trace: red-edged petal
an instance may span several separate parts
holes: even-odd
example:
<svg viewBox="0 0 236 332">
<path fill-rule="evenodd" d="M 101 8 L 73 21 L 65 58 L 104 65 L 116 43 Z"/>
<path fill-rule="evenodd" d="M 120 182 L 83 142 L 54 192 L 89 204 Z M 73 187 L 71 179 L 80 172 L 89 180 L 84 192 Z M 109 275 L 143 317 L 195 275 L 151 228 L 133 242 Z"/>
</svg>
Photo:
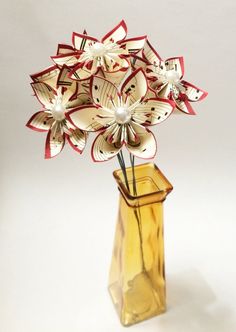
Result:
<svg viewBox="0 0 236 332">
<path fill-rule="evenodd" d="M 86 34 L 82 34 L 74 32 L 73 31 L 72 38 L 72 42 L 76 50 L 80 50 L 80 51 L 84 50 L 86 46 L 88 46 L 91 42 L 92 44 L 99 41 L 95 38 L 91 37 Z"/>
<path fill-rule="evenodd" d="M 147 39 L 146 42 L 144 46 L 142 54 L 143 54 L 144 59 L 150 63 L 151 64 L 157 64 L 162 60 L 160 56 Z"/>
<path fill-rule="evenodd" d="M 58 77 L 60 70 L 56 65 L 54 65 L 34 74 L 30 75 L 34 83 L 35 82 L 42 82 L 47 84 L 54 88 L 56 88 L 57 77 Z"/>
<path fill-rule="evenodd" d="M 63 65 L 58 76 L 57 85 L 57 87 L 61 89 L 62 97 L 62 104 L 66 107 L 64 108 L 69 108 L 71 107 L 66 104 L 71 100 L 76 98 L 78 94 L 78 82 L 75 81 L 70 78 L 69 75 L 71 71 L 71 68 L 66 66 L 67 65 Z M 78 106 L 78 105 L 79 104 L 75 105 Z"/>
<path fill-rule="evenodd" d="M 84 106 L 80 106 L 67 112 L 66 114 L 66 118 L 70 121 L 73 126 L 82 130 L 89 131 L 97 131 L 103 128 L 104 126 L 102 123 L 103 120 L 107 118 L 109 122 L 110 120 L 109 116 L 110 114 L 99 108 L 93 105 L 86 105 Z M 101 123 L 98 121 L 100 117 L 101 115 Z"/>
<path fill-rule="evenodd" d="M 123 67 L 119 69 L 119 70 L 111 72 L 105 71 L 103 71 L 104 74 L 106 79 L 112 83 L 117 86 L 119 86 L 123 80 L 129 68 L 130 67 Z"/>
<path fill-rule="evenodd" d="M 43 132 L 48 131 L 51 127 L 54 120 L 51 115 L 47 112 L 43 111 L 38 111 L 40 112 L 35 113 L 29 120 L 26 125 L 29 128 L 35 131 Z"/>
<path fill-rule="evenodd" d="M 59 72 L 59 68 L 55 65 L 51 66 L 43 70 L 36 73 L 30 75 L 31 79 L 35 82 L 42 81 L 46 78 L 50 77 L 52 74 L 54 77 L 55 70 Z"/>
<path fill-rule="evenodd" d="M 112 73 L 120 71 L 125 71 L 130 67 L 130 63 L 128 58 L 124 54 L 114 55 L 105 54 L 104 57 L 104 63 L 102 66 L 102 70 L 103 68 L 104 72 Z"/>
<path fill-rule="evenodd" d="M 65 65 L 63 65 L 60 70 L 58 75 L 57 82 L 57 86 L 70 87 L 75 83 L 69 76 L 70 72 L 71 72 L 71 68 Z"/>
<path fill-rule="evenodd" d="M 128 95 L 132 104 L 139 100 L 143 99 L 145 96 L 147 92 L 148 86 L 146 77 L 142 68 L 140 68 L 136 70 L 126 79 L 121 88 L 121 93 L 123 96 Z"/>
<path fill-rule="evenodd" d="M 135 54 L 132 58 L 131 62 L 132 66 L 134 69 L 143 68 L 144 72 L 146 69 L 147 65 L 147 61 L 144 59 L 136 55 Z"/>
<path fill-rule="evenodd" d="M 71 108 L 71 101 L 73 101 L 76 97 L 77 99 L 78 93 L 78 83 L 74 81 L 74 82 L 70 87 L 66 88 L 67 87 L 62 87 L 62 104 L 63 104 L 65 109 L 67 109 Z M 78 104 L 77 105 L 78 107 Z"/>
<path fill-rule="evenodd" d="M 157 92 L 153 89 L 150 87 L 149 87 L 146 95 L 146 99 L 157 98 L 158 96 L 157 97 Z"/>
<path fill-rule="evenodd" d="M 56 65 L 61 66 L 66 65 L 70 67 L 73 66 L 78 63 L 79 60 L 78 60 L 81 54 L 80 52 L 76 51 L 70 53 L 53 56 L 51 56 L 51 58 Z"/>
<path fill-rule="evenodd" d="M 189 101 L 194 102 L 199 101 L 204 99 L 208 94 L 207 92 L 201 89 L 186 81 L 182 80 L 181 83 L 185 88 L 185 93 L 187 96 Z"/>
<path fill-rule="evenodd" d="M 39 82 L 35 82 L 37 83 L 32 83 L 31 85 L 34 91 L 36 96 L 39 101 L 45 108 L 50 110 L 53 104 L 53 100 L 57 94 L 56 93 L 56 92 L 52 87 L 47 84 Z"/>
<path fill-rule="evenodd" d="M 65 142 L 65 134 L 62 127 L 60 123 L 56 122 L 55 123 L 49 131 L 46 139 L 45 152 L 45 158 L 48 159 L 52 158 L 58 155 L 62 150 L 64 146 Z"/>
<path fill-rule="evenodd" d="M 101 41 L 105 44 L 107 44 L 111 42 L 114 43 L 118 43 L 116 42 L 121 41 L 125 39 L 127 34 L 127 28 L 126 24 L 124 20 L 123 20 L 109 32 L 103 37 Z"/>
<path fill-rule="evenodd" d="M 155 137 L 152 132 L 145 128 L 133 122 L 132 126 L 136 134 L 137 138 L 135 142 L 132 142 L 132 145 L 130 144 L 131 142 L 128 142 L 127 147 L 130 153 L 139 158 L 146 159 L 150 159 L 155 157 L 157 149 L 157 146 Z"/>
<path fill-rule="evenodd" d="M 91 104 L 91 98 L 89 94 L 85 93 L 79 93 L 77 94 L 68 100 L 66 106 L 67 109 L 77 108 L 79 106 L 87 104 Z"/>
<path fill-rule="evenodd" d="M 141 49 L 143 49 L 145 42 L 147 37 L 145 36 L 142 36 L 134 38 L 126 39 L 123 41 L 117 43 L 121 45 L 120 46 L 129 52 L 129 53 L 134 54 L 138 53 Z"/>
<path fill-rule="evenodd" d="M 179 75 L 180 79 L 183 77 L 184 73 L 184 58 L 182 57 L 173 57 L 165 60 L 166 71 L 167 70 L 172 70 L 176 71 Z"/>
<path fill-rule="evenodd" d="M 171 98 L 171 91 L 172 85 L 167 82 L 168 83 L 164 83 L 164 84 L 159 86 L 157 85 L 155 88 L 157 92 L 158 97 L 170 99 L 168 98 Z M 158 84 L 158 80 L 157 83 Z"/>
<path fill-rule="evenodd" d="M 92 146 L 91 151 L 92 158 L 94 162 L 100 162 L 107 161 L 116 156 L 119 152 L 122 146 L 117 146 L 113 143 L 109 143 L 105 130 L 98 135 L 94 141 Z"/>
<path fill-rule="evenodd" d="M 136 108 L 135 109 L 132 118 L 134 121 L 142 125 L 148 126 L 151 125 L 155 125 L 162 122 L 168 118 L 172 112 L 175 107 L 175 103 L 173 101 L 165 99 L 159 98 L 151 98 L 147 100 L 146 100 Z"/>
<path fill-rule="evenodd" d="M 73 149 L 79 153 L 82 153 L 86 144 L 87 139 L 88 135 L 87 133 L 79 129 L 76 129 L 71 132 L 71 135 L 67 135 L 67 139 L 70 145 Z"/>
<path fill-rule="evenodd" d="M 175 99 L 176 104 L 176 108 L 181 111 L 185 113 L 190 115 L 194 115 L 196 114 L 192 107 L 187 98 L 187 96 L 183 95 L 178 99 Z"/>
<path fill-rule="evenodd" d="M 83 63 L 80 63 L 74 67 L 69 75 L 70 78 L 74 80 L 88 80 L 92 75 L 96 75 L 99 69 L 96 64 L 96 60 L 89 62 L 90 66 L 89 67 L 87 62 Z"/>
<path fill-rule="evenodd" d="M 96 76 L 92 76 L 90 83 L 90 93 L 95 104 L 100 105 L 103 107 L 109 108 L 109 109 L 113 108 L 113 106 L 112 102 L 113 100 L 116 105 L 118 105 L 118 91 L 115 85 L 109 81 L 102 77 Z"/>
<path fill-rule="evenodd" d="M 71 53 L 75 51 L 73 47 L 73 46 L 65 44 L 58 44 L 57 53 L 57 55 L 59 55 Z"/>
</svg>

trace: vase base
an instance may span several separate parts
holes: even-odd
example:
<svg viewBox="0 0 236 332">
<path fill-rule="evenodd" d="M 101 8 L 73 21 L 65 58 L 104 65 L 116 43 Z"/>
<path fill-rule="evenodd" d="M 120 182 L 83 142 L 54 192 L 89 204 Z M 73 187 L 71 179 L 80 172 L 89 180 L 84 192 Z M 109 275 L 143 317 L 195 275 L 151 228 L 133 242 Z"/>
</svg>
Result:
<svg viewBox="0 0 236 332">
<path fill-rule="evenodd" d="M 142 272 L 135 276 L 132 280 L 128 282 L 128 288 L 124 293 L 121 289 L 118 282 L 113 283 L 108 289 L 120 319 L 122 326 L 129 326 L 135 324 L 153 317 L 158 315 L 164 313 L 166 309 L 163 303 L 164 296 L 160 297 L 153 287 L 153 286 L 147 272 Z"/>
</svg>

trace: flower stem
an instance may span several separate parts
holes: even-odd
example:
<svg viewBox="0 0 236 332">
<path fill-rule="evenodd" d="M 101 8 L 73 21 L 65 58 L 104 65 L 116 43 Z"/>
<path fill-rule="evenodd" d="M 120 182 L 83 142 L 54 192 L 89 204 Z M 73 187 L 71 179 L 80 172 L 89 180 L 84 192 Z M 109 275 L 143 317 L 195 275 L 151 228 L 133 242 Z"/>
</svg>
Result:
<svg viewBox="0 0 236 332">
<path fill-rule="evenodd" d="M 132 173 L 133 181 L 132 180 L 133 186 L 133 193 L 136 197 L 137 195 L 137 188 L 136 184 L 135 171 L 134 167 L 135 163 L 135 159 L 134 154 L 133 156 L 130 152 L 130 160 L 132 169 Z"/>
<path fill-rule="evenodd" d="M 122 151 L 120 151 L 117 155 L 118 160 L 123 174 L 126 186 L 128 191 L 130 192 L 130 190 L 128 180 L 126 169 L 125 162 Z"/>
<path fill-rule="evenodd" d="M 142 270 L 144 273 L 146 272 L 145 267 L 144 258 L 143 245 L 142 230 L 141 213 L 139 205 L 137 205 L 139 206 L 134 208 L 134 212 L 137 222 L 139 235 L 140 243 L 141 261 L 142 266 Z M 135 173 L 135 157 L 130 152 L 130 161 L 132 169 L 132 177 L 133 191 L 133 195 L 136 196 L 137 196 L 137 189 Z"/>
</svg>

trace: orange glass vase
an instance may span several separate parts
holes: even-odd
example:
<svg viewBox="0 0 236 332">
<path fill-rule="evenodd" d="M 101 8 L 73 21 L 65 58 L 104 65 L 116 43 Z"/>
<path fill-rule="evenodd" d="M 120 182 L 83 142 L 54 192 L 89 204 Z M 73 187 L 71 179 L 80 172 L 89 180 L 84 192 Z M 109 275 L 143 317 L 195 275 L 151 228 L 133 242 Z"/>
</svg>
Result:
<svg viewBox="0 0 236 332">
<path fill-rule="evenodd" d="M 124 326 L 128 326 L 152 317 L 164 312 L 166 308 L 165 283 L 164 251 L 163 232 L 163 202 L 168 194 L 173 188 L 170 183 L 156 166 L 150 163 L 135 166 L 136 190 L 136 195 L 134 195 L 132 183 L 133 183 L 132 171 L 131 167 L 126 169 L 130 192 L 126 188 L 123 176 L 122 171 L 118 170 L 113 173 L 118 185 L 120 193 L 120 197 L 117 226 L 115 236 L 113 253 L 109 278 L 109 291 L 121 321 Z"/>
</svg>

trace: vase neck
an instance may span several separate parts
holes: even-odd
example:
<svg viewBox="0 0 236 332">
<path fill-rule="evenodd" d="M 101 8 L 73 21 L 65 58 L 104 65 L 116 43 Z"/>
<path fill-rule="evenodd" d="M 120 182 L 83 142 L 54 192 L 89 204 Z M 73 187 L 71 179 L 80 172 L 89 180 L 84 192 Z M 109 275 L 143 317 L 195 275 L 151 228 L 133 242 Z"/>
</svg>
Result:
<svg viewBox="0 0 236 332">
<path fill-rule="evenodd" d="M 160 202 L 164 201 L 167 195 L 171 192 L 173 188 L 170 182 L 166 178 L 156 165 L 152 163 L 145 163 L 134 167 L 135 179 L 135 183 L 137 195 L 134 195 L 133 184 L 133 177 L 132 168 L 126 168 L 127 178 L 128 178 L 129 190 L 128 190 L 124 180 L 122 170 L 116 170 L 113 174 L 116 181 L 118 185 L 118 188 L 128 205 L 133 206 L 140 206 L 150 204 L 154 202 Z"/>
</svg>

